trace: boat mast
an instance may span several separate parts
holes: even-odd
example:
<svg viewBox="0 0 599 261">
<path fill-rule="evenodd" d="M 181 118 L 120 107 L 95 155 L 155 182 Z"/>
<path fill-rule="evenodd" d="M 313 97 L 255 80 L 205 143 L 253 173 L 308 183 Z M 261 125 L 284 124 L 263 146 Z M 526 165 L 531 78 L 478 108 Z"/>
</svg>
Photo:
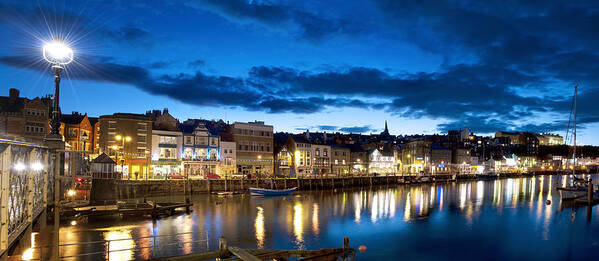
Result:
<svg viewBox="0 0 599 261">
<path fill-rule="evenodd" d="M 574 104 L 574 125 L 573 132 L 574 140 L 573 159 L 573 175 L 577 174 L 576 173 L 576 130 L 576 125 L 577 105 L 577 92 L 578 84 L 575 85 Z"/>
</svg>

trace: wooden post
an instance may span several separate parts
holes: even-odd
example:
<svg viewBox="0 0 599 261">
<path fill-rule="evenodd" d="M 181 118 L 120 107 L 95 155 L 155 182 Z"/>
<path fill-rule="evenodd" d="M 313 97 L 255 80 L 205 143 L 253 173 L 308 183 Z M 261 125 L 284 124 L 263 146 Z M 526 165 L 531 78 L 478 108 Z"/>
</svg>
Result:
<svg viewBox="0 0 599 261">
<path fill-rule="evenodd" d="M 348 237 L 344 237 L 343 240 L 343 249 L 346 250 L 350 248 L 349 239 Z"/>
<path fill-rule="evenodd" d="M 242 175 L 241 182 L 241 191 L 244 191 L 244 178 Z"/>
<path fill-rule="evenodd" d="M 309 178 L 309 185 L 311 191 L 312 189 L 312 178 Z"/>
<path fill-rule="evenodd" d="M 211 180 L 209 179 L 207 179 L 208 187 L 208 191 L 210 194 L 212 189 L 211 188 Z"/>
<path fill-rule="evenodd" d="M 275 182 L 274 178 L 271 178 L 271 189 L 274 189 L 274 182 Z"/>
<path fill-rule="evenodd" d="M 321 177 L 320 179 L 321 181 L 321 189 L 324 189 L 324 178 Z"/>
<path fill-rule="evenodd" d="M 218 253 L 219 258 L 227 258 L 231 255 L 230 254 L 228 250 L 228 245 L 227 241 L 224 237 L 220 237 L 219 240 L 219 255 Z"/>
<path fill-rule="evenodd" d="M 297 183 L 297 188 L 299 191 L 300 187 L 300 177 L 298 176 L 296 177 Z"/>
<path fill-rule="evenodd" d="M 335 186 L 335 182 L 334 178 L 331 178 L 332 183 L 332 187 L 334 190 Z"/>
<path fill-rule="evenodd" d="M 225 181 L 223 182 L 225 182 L 224 186 L 224 190 L 227 191 L 228 191 L 228 189 L 227 184 L 228 186 L 227 182 L 227 178 L 225 174 Z"/>
<path fill-rule="evenodd" d="M 287 189 L 287 184 L 286 186 L 287 180 L 287 178 L 284 178 L 284 189 Z"/>
<path fill-rule="evenodd" d="M 190 213 L 190 199 L 188 198 L 186 198 L 186 213 L 190 214 L 188 213 Z"/>
<path fill-rule="evenodd" d="M 592 179 L 589 179 L 588 184 L 589 182 L 588 187 L 588 192 L 587 194 L 588 204 L 591 205 L 593 201 L 593 186 Z"/>
</svg>

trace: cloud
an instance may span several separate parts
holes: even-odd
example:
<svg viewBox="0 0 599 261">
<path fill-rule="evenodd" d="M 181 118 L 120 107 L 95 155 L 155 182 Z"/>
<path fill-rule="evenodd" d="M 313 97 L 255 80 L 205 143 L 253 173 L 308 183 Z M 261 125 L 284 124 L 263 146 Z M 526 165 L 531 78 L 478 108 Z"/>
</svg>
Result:
<svg viewBox="0 0 599 261">
<path fill-rule="evenodd" d="M 151 47 L 154 43 L 152 35 L 149 31 L 141 28 L 128 26 L 124 26 L 117 29 L 112 30 L 106 29 L 99 30 L 101 35 L 112 40 L 116 42 L 124 42 L 128 44 L 138 46 Z"/>
<path fill-rule="evenodd" d="M 188 6 L 196 8 L 212 10 L 232 21 L 241 22 L 254 22 L 272 28 L 289 32 L 308 40 L 320 40 L 326 37 L 338 35 L 353 35 L 366 32 L 365 23 L 353 21 L 351 19 L 326 17 L 322 14 L 318 14 L 289 5 L 279 3 L 263 1 L 229 0 L 231 1 L 209 0 L 204 0 L 199 2 L 193 1 L 186 2 Z"/>
<path fill-rule="evenodd" d="M 342 127 L 338 129 L 340 132 L 353 133 L 369 133 L 377 131 L 375 130 L 377 129 L 372 129 L 370 125 L 366 125 L 364 126 L 358 126 L 346 127 Z"/>
<path fill-rule="evenodd" d="M 188 63 L 188 66 L 192 68 L 196 68 L 205 66 L 206 64 L 207 63 L 203 60 L 200 59 L 196 60 L 195 60 Z"/>
</svg>

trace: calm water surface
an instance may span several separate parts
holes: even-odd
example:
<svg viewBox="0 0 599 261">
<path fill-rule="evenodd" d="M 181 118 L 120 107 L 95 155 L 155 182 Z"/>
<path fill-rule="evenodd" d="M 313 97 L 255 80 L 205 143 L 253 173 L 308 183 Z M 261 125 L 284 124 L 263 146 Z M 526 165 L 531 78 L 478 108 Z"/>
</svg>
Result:
<svg viewBox="0 0 599 261">
<path fill-rule="evenodd" d="M 568 177 L 552 176 L 452 183 L 433 185 L 375 187 L 360 189 L 342 189 L 314 192 L 301 192 L 294 196 L 261 198 L 242 195 L 223 197 L 195 194 L 192 199 L 194 206 L 192 214 L 181 214 L 156 220 L 112 218 L 81 220 L 63 225 L 60 230 L 60 243 L 68 243 L 113 239 L 128 239 L 109 243 L 112 250 L 140 247 L 150 247 L 136 251 L 121 251 L 95 255 L 93 259 L 104 259 L 108 257 L 112 260 L 145 259 L 158 255 L 164 256 L 198 252 L 217 249 L 219 236 L 229 239 L 229 244 L 246 248 L 311 249 L 341 247 L 343 237 L 350 237 L 351 247 L 366 246 L 368 250 L 358 254 L 358 260 L 431 260 L 450 259 L 487 260 L 524 259 L 545 260 L 599 260 L 599 207 L 595 206 L 590 213 L 586 206 L 573 208 L 563 203 L 555 187 L 565 182 Z M 61 247 L 61 255 L 73 255 L 95 251 L 107 251 L 103 245 Z M 34 237 L 37 245 L 48 243 L 50 232 L 44 231 Z M 174 235 L 178 236 L 140 239 L 152 235 Z M 161 197 L 160 200 L 181 200 L 183 197 Z M 599 176 L 593 175 L 597 181 Z"/>
</svg>

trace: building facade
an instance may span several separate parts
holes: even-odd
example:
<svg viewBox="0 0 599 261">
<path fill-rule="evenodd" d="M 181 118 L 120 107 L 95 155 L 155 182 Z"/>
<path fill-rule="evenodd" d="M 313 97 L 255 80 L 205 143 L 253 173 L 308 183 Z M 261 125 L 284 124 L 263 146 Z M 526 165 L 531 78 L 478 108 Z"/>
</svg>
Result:
<svg viewBox="0 0 599 261">
<path fill-rule="evenodd" d="M 273 162 L 274 158 L 273 151 L 273 126 L 264 124 L 264 122 L 258 121 L 245 123 L 235 122 L 230 130 L 237 147 L 236 153 L 237 169 L 237 173 L 246 175 L 249 174 L 260 174 L 269 176 L 273 174 Z"/>
<path fill-rule="evenodd" d="M 182 150 L 183 146 L 183 136 L 180 131 L 158 130 L 152 130 L 152 134 L 151 165 L 151 173 L 150 175 L 152 179 L 165 179 L 183 174 L 183 167 L 181 163 Z"/>
<path fill-rule="evenodd" d="M 65 114 L 61 115 L 61 125 L 60 132 L 63 136 L 67 147 L 71 150 L 86 151 L 92 151 L 95 146 L 93 137 L 93 127 L 89 119 L 86 114 L 82 114 L 75 112 L 71 114 Z"/>
<path fill-rule="evenodd" d="M 236 163 L 236 143 L 231 140 L 227 141 L 221 137 L 220 148 L 220 163 L 219 170 L 218 174 L 222 177 L 231 177 L 235 174 L 237 170 Z"/>
<path fill-rule="evenodd" d="M 190 179 L 207 178 L 207 175 L 214 175 L 218 173 L 218 168 L 220 164 L 220 136 L 210 133 L 204 122 L 200 122 L 194 127 L 192 132 L 183 132 L 183 163 L 185 174 L 189 176 Z"/>
<path fill-rule="evenodd" d="M 350 149 L 346 147 L 337 145 L 331 145 L 331 166 L 332 174 L 337 175 L 345 175 L 349 174 L 350 170 L 350 163 L 351 159 L 350 154 Z"/>
<path fill-rule="evenodd" d="M 312 173 L 316 175 L 325 175 L 331 173 L 331 148 L 329 145 L 315 144 L 311 144 L 312 153 Z"/>
<path fill-rule="evenodd" d="M 31 142 L 41 144 L 46 136 L 49 132 L 50 113 L 52 105 L 52 100 L 48 97 L 31 99 L 19 97 L 19 90 L 10 88 L 8 97 L 0 97 L 0 138 L 14 140 Z"/>
<path fill-rule="evenodd" d="M 152 137 L 152 118 L 146 115 L 141 114 L 121 113 L 116 113 L 112 115 L 104 115 L 99 117 L 100 132 L 99 135 L 99 143 L 100 151 L 106 153 L 117 162 L 117 171 L 122 173 L 122 179 L 145 179 L 149 173 L 149 167 L 151 159 Z"/>
<path fill-rule="evenodd" d="M 368 172 L 370 174 L 391 174 L 395 172 L 395 160 L 392 149 L 374 149 L 369 153 Z"/>
</svg>

